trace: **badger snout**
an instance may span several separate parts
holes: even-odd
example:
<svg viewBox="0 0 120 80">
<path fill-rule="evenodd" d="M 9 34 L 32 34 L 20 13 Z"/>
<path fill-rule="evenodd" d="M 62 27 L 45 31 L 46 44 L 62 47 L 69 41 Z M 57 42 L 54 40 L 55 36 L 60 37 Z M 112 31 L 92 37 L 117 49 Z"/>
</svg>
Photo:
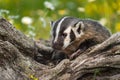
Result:
<svg viewBox="0 0 120 80">
<path fill-rule="evenodd" d="M 58 42 L 53 42 L 52 44 L 52 48 L 57 50 L 61 50 L 63 46 L 62 43 Z"/>
</svg>

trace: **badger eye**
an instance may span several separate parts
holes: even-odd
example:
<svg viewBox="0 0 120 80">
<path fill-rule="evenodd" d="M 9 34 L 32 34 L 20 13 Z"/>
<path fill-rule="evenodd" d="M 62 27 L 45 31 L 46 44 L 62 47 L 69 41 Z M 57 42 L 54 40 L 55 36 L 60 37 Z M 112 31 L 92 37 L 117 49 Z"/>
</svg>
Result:
<svg viewBox="0 0 120 80">
<path fill-rule="evenodd" d="M 64 37 L 64 39 L 67 35 L 67 33 L 62 33 L 62 37 Z"/>
</svg>

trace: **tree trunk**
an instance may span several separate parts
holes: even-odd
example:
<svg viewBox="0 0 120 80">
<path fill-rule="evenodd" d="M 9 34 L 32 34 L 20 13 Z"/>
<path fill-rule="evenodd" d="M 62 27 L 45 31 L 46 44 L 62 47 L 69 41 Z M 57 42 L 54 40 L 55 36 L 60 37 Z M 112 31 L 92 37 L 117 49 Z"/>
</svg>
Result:
<svg viewBox="0 0 120 80">
<path fill-rule="evenodd" d="M 73 60 L 66 59 L 62 60 L 59 64 L 54 65 L 52 60 L 51 59 L 53 53 L 58 53 L 58 51 L 53 50 L 50 46 L 45 44 L 47 42 L 43 43 L 44 41 L 45 40 L 35 41 L 27 37 L 22 33 L 14 28 L 13 25 L 12 25 L 4 19 L 2 18 L 0 18 L 0 80 L 120 80 L 120 33 L 113 34 L 111 37 L 102 43 L 92 47 L 88 49 L 83 53 Z"/>
</svg>

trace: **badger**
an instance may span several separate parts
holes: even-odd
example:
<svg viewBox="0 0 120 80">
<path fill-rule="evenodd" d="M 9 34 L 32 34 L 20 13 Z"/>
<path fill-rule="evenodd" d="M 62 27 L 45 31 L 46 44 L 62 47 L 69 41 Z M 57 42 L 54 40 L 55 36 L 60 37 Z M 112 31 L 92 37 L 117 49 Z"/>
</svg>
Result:
<svg viewBox="0 0 120 80">
<path fill-rule="evenodd" d="M 73 54 L 77 55 L 78 53 L 82 53 L 83 52 L 90 47 L 100 43 L 102 42 L 111 36 L 111 34 L 108 29 L 107 29 L 98 22 L 94 20 L 90 19 L 81 19 L 73 17 L 67 16 L 68 17 L 64 17 L 58 20 L 53 22 L 52 20 L 51 25 L 52 29 L 51 27 L 52 43 L 52 48 L 56 50 L 58 50 L 64 52 L 70 59 L 71 55 L 73 58 Z M 77 52 L 77 54 L 75 53 Z"/>
</svg>

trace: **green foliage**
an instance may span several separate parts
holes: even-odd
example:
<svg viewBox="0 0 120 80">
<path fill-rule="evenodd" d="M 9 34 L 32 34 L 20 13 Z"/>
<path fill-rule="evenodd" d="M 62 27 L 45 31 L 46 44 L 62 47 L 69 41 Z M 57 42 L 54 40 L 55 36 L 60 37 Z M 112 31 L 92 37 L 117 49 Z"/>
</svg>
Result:
<svg viewBox="0 0 120 80">
<path fill-rule="evenodd" d="M 120 18 L 119 20 L 120 14 L 120 1 L 118 0 L 11 0 L 0 0 L 0 16 L 2 16 L 8 19 L 11 23 L 15 25 L 17 29 L 19 29 L 27 35 L 33 38 L 39 39 L 40 38 L 48 39 L 50 36 L 50 24 L 49 24 L 51 20 L 55 20 L 61 17 L 66 16 L 72 16 L 82 18 L 89 18 L 94 19 L 98 21 L 102 24 L 107 27 L 113 32 L 115 32 L 120 31 Z"/>
<path fill-rule="evenodd" d="M 97 75 L 101 74 L 100 73 L 100 69 L 95 69 L 94 73 L 93 80 L 96 80 Z"/>
</svg>

